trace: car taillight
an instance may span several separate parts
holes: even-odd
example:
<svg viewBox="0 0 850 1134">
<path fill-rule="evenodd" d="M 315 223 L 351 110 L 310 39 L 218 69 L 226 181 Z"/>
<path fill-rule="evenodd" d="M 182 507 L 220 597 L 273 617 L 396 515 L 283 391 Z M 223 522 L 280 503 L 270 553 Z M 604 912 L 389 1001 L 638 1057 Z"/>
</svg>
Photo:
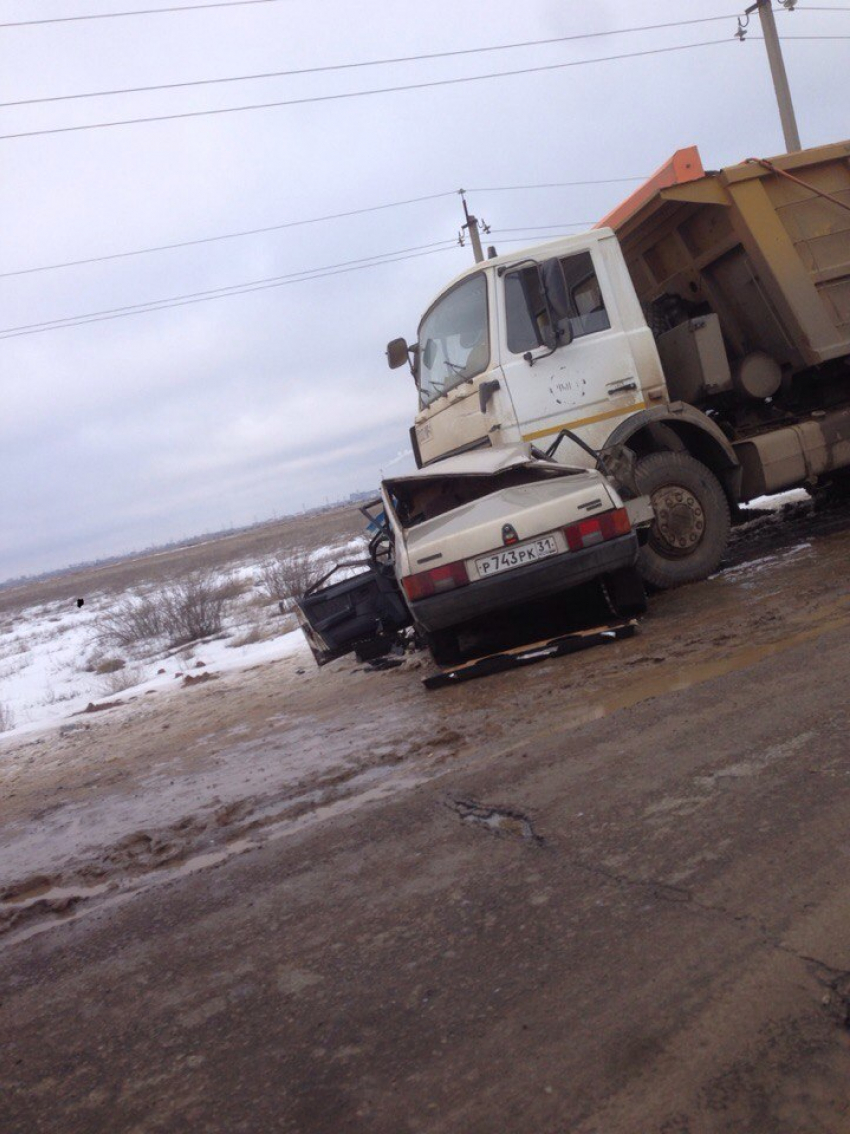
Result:
<svg viewBox="0 0 850 1134">
<path fill-rule="evenodd" d="M 564 530 L 568 546 L 571 551 L 580 550 L 619 536 L 628 534 L 632 528 L 625 508 L 619 508 L 568 526 Z"/>
<path fill-rule="evenodd" d="M 468 574 L 463 561 L 458 561 L 453 563 L 442 565 L 433 569 L 404 577 L 402 581 L 408 600 L 414 601 L 464 585 L 469 582 Z"/>
</svg>

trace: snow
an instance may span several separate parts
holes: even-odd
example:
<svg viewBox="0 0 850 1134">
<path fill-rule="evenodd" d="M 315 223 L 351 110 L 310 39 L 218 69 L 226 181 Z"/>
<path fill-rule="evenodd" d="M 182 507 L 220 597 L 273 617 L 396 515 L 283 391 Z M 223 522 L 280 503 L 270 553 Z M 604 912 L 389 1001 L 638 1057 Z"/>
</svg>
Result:
<svg viewBox="0 0 850 1134">
<path fill-rule="evenodd" d="M 92 703 L 119 700 L 176 687 L 178 676 L 233 672 L 302 652 L 306 664 L 313 665 L 306 642 L 292 615 L 281 615 L 276 602 L 258 605 L 260 564 L 246 561 L 218 574 L 213 581 L 237 580 L 247 585 L 245 593 L 230 603 L 221 637 L 170 650 L 165 639 L 131 648 L 105 645 L 99 638 L 102 620 L 127 598 L 122 594 L 90 593 L 79 610 L 73 600 L 39 604 L 0 618 L 0 738 L 4 740 L 70 720 Z M 362 538 L 319 548 L 310 556 L 317 565 L 365 557 L 365 546 Z M 94 668 L 108 658 L 122 658 L 124 667 L 112 673 L 95 673 Z"/>
<path fill-rule="evenodd" d="M 769 569 L 778 562 L 786 563 L 794 558 L 811 550 L 812 544 L 808 541 L 804 541 L 781 552 L 756 558 L 726 569 L 710 577 L 713 578 L 722 577 L 727 581 L 734 581 L 741 577 L 755 575 Z"/>
<path fill-rule="evenodd" d="M 804 489 L 799 488 L 772 495 L 767 495 L 755 498 L 741 506 L 744 510 L 755 509 L 777 511 L 787 504 L 803 502 L 810 499 L 810 494 Z"/>
</svg>

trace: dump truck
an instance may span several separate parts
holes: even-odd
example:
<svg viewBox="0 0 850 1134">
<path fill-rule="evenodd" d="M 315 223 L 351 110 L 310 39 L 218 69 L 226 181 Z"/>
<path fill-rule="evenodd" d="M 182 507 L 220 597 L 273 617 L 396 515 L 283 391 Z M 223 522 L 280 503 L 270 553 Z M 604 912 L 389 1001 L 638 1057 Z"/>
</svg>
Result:
<svg viewBox="0 0 850 1134">
<path fill-rule="evenodd" d="M 654 517 L 637 560 L 645 582 L 659 590 L 704 578 L 718 569 L 739 504 L 795 486 L 841 488 L 850 474 L 850 141 L 764 159 L 753 159 L 716 171 L 704 171 L 697 148 L 682 150 L 593 230 L 500 256 L 493 251 L 446 286 L 424 312 L 415 344 L 396 338 L 386 348 L 390 367 L 410 365 L 419 399 L 410 441 L 420 469 L 461 453 L 520 442 L 549 450 L 557 441 L 557 460 L 601 468 L 624 498 L 650 497 Z"/>
</svg>

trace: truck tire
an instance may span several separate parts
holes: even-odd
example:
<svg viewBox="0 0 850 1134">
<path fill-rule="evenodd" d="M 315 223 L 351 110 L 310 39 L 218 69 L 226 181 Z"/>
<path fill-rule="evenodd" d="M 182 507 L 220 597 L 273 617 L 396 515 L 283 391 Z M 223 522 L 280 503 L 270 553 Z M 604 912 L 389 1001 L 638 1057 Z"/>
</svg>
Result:
<svg viewBox="0 0 850 1134">
<path fill-rule="evenodd" d="M 711 471 L 688 453 L 664 451 L 650 454 L 637 462 L 635 478 L 639 492 L 650 497 L 656 517 L 650 529 L 648 539 L 640 549 L 637 567 L 644 581 L 652 588 L 663 590 L 704 579 L 717 569 L 726 547 L 730 529 L 729 505 L 720 483 Z"/>
<path fill-rule="evenodd" d="M 646 595 L 641 577 L 637 569 L 631 568 L 624 568 L 605 576 L 601 580 L 603 592 L 610 613 L 619 618 L 630 618 L 643 614 L 647 606 Z"/>
</svg>

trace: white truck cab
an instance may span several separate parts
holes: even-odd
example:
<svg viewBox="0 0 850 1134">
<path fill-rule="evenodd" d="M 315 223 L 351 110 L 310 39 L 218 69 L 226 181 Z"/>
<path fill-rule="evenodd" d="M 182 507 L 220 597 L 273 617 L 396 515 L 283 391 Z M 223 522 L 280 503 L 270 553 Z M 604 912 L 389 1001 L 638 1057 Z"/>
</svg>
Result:
<svg viewBox="0 0 850 1134">
<path fill-rule="evenodd" d="M 683 402 L 671 402 L 654 335 L 646 321 L 617 238 L 611 229 L 601 228 L 477 263 L 447 286 L 425 312 L 414 347 L 399 338 L 387 345 L 388 361 L 393 368 L 409 363 L 417 385 L 419 406 L 411 433 L 413 452 L 420 468 L 471 450 L 524 442 L 544 451 L 566 430 L 553 454 L 564 463 L 594 467 L 601 450 L 609 454 L 602 466 L 609 474 L 625 453 L 626 478 L 616 475 L 617 488 L 628 497 L 649 496 L 655 517 L 639 558 L 639 570 L 650 585 L 661 589 L 706 577 L 718 567 L 728 536 L 737 459 L 730 443 L 710 417 Z M 696 457 L 681 435 L 692 441 Z"/>
<path fill-rule="evenodd" d="M 602 449 L 618 423 L 639 410 L 668 401 L 665 382 L 653 335 L 645 321 L 614 232 L 603 229 L 526 249 L 519 255 L 498 256 L 476 265 L 448 284 L 422 317 L 412 363 L 419 394 L 419 407 L 412 436 L 420 465 L 479 447 L 526 441 L 545 448 L 563 428 L 572 430 L 593 449 Z M 566 440 L 557 457 L 571 463 L 592 464 L 592 457 Z M 396 339 L 397 356 L 403 363 L 408 347 Z"/>
</svg>

